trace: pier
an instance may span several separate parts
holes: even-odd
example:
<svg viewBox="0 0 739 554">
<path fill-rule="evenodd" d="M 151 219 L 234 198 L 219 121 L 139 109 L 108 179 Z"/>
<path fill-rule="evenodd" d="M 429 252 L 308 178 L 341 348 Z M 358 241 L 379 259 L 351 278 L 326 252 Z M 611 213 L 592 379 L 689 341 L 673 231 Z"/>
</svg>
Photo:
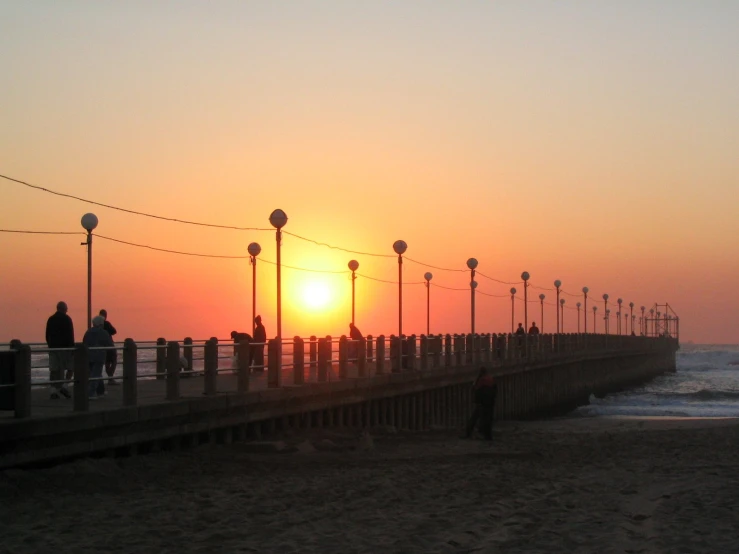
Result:
<svg viewBox="0 0 739 554">
<path fill-rule="evenodd" d="M 45 347 L 14 342 L 0 356 L 0 468 L 56 462 L 89 455 L 125 456 L 214 442 L 261 441 L 288 431 L 325 427 L 393 427 L 400 429 L 461 428 L 473 408 L 471 384 L 481 365 L 491 370 L 499 386 L 494 418 L 501 420 L 563 414 L 587 402 L 591 394 L 601 396 L 675 369 L 675 354 L 679 346 L 676 338 L 582 334 L 519 336 L 506 334 L 446 335 L 368 338 L 358 341 L 332 337 L 285 340 L 282 359 L 278 359 L 278 345 L 273 338 L 266 346 L 267 368 L 248 367 L 250 345 L 213 339 L 135 343 L 131 338 L 116 347 L 119 352 L 118 386 L 108 386 L 105 398 L 89 402 L 88 348 L 79 343 L 74 349 L 75 377 L 70 381 L 73 398 L 49 399 L 50 382 L 33 378 L 31 359 L 49 351 Z"/>
</svg>

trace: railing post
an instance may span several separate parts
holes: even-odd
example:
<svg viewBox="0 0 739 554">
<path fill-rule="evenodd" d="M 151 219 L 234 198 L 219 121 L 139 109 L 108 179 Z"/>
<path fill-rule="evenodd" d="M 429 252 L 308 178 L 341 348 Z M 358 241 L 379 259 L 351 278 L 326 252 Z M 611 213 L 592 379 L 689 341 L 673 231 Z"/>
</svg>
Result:
<svg viewBox="0 0 739 554">
<path fill-rule="evenodd" d="M 444 341 L 444 359 L 445 359 L 444 363 L 446 367 L 450 367 L 452 364 L 452 336 L 446 333 Z"/>
<path fill-rule="evenodd" d="M 339 340 L 339 379 L 343 380 L 347 378 L 348 364 L 348 340 L 346 336 L 342 335 Z"/>
<path fill-rule="evenodd" d="M 74 411 L 79 412 L 85 412 L 89 410 L 89 374 L 88 351 L 87 347 L 82 343 L 76 343 L 73 357 L 74 383 Z"/>
<path fill-rule="evenodd" d="M 454 334 L 454 346 L 455 362 L 455 366 L 459 367 L 459 366 L 463 365 L 463 357 L 464 353 L 463 351 L 464 339 L 465 339 L 464 335 L 460 335 Z"/>
<path fill-rule="evenodd" d="M 367 335 L 366 340 L 366 361 L 370 363 L 374 362 L 373 361 L 374 354 L 373 353 L 373 336 L 371 335 Z"/>
<path fill-rule="evenodd" d="M 309 351 L 309 374 L 311 378 L 315 375 L 317 375 L 317 361 L 318 343 L 315 335 L 310 336 Z"/>
<path fill-rule="evenodd" d="M 294 336 L 293 353 L 293 369 L 294 385 L 303 385 L 305 381 L 304 370 L 304 353 L 305 348 L 303 339 L 298 336 Z"/>
<path fill-rule="evenodd" d="M 329 353 L 330 347 L 330 342 L 328 342 L 327 338 L 319 338 L 317 346 L 317 382 L 326 382 L 328 375 L 328 367 L 330 355 Z"/>
<path fill-rule="evenodd" d="M 250 366 L 251 346 L 249 340 L 241 340 L 237 346 L 237 388 L 238 392 L 243 393 L 248 392 L 250 387 Z M 217 360 L 217 347 L 216 349 L 216 362 Z"/>
<path fill-rule="evenodd" d="M 441 356 L 443 348 L 443 342 L 442 335 L 433 335 L 433 354 L 434 366 L 437 370 L 441 365 Z"/>
<path fill-rule="evenodd" d="M 172 341 L 167 344 L 166 357 L 166 367 L 167 371 L 166 386 L 166 401 L 176 400 L 180 398 L 180 371 L 181 367 L 180 356 L 180 344 L 176 341 Z"/>
<path fill-rule="evenodd" d="M 474 335 L 471 333 L 466 335 L 464 343 L 465 347 L 465 355 L 464 359 L 465 361 L 465 365 L 472 365 L 475 363 L 474 356 Z"/>
<path fill-rule="evenodd" d="M 416 366 L 416 335 L 412 335 L 406 339 L 406 367 L 411 371 L 415 370 Z"/>
<path fill-rule="evenodd" d="M 367 376 L 366 365 L 367 349 L 366 340 L 363 338 L 359 338 L 357 346 L 357 351 L 358 355 L 357 364 L 358 377 L 363 378 Z"/>
<path fill-rule="evenodd" d="M 187 370 L 191 372 L 194 370 L 193 363 L 193 339 L 190 337 L 186 337 L 183 342 L 183 355 L 187 363 Z M 195 373 L 183 373 L 183 377 L 193 377 Z"/>
<path fill-rule="evenodd" d="M 426 335 L 422 334 L 420 337 L 420 371 L 427 371 L 428 369 L 429 339 Z"/>
<path fill-rule="evenodd" d="M 14 388 L 13 392 L 14 404 L 14 418 L 19 419 L 31 416 L 31 348 L 27 345 L 23 345 L 20 340 L 15 339 L 10 342 L 10 348 L 16 351 L 14 355 Z"/>
<path fill-rule="evenodd" d="M 156 350 L 156 371 L 157 379 L 166 379 L 166 346 L 167 342 L 165 338 L 158 338 L 156 342 L 157 347 Z"/>
<path fill-rule="evenodd" d="M 278 358 L 279 354 L 279 346 L 277 340 L 279 339 L 268 339 L 268 388 L 280 388 L 282 379 L 279 370 Z"/>
<path fill-rule="evenodd" d="M 381 375 L 385 373 L 385 335 L 379 335 L 376 340 L 376 348 L 375 371 L 375 375 Z"/>
<path fill-rule="evenodd" d="M 400 357 L 399 353 L 401 346 L 400 338 L 395 336 L 394 334 L 389 337 L 390 342 L 389 347 L 390 370 L 393 374 L 400 371 Z"/>
<path fill-rule="evenodd" d="M 127 338 L 124 342 L 122 355 L 123 365 L 123 406 L 135 406 L 137 403 L 137 346 L 133 339 Z"/>
<path fill-rule="evenodd" d="M 217 392 L 218 351 L 217 340 L 216 342 L 213 337 L 206 341 L 204 348 L 204 395 L 215 395 Z M 241 364 L 241 356 L 239 356 L 239 364 Z"/>
</svg>

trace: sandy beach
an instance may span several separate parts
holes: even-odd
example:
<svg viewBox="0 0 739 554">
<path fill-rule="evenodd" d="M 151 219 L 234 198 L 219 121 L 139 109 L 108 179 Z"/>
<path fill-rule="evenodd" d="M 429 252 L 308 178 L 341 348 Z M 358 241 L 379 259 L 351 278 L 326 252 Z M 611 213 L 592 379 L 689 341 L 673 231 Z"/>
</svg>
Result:
<svg viewBox="0 0 739 554">
<path fill-rule="evenodd" d="M 497 425 L 493 444 L 462 439 L 451 429 L 401 434 L 389 429 L 363 437 L 353 431 L 320 431 L 263 445 L 265 452 L 255 452 L 253 443 L 213 446 L 121 459 L 87 459 L 45 469 L 0 472 L 0 552 L 343 552 L 667 552 L 672 553 L 735 552 L 739 526 L 736 499 L 739 495 L 739 420 L 701 420 L 580 418 L 532 422 L 504 422 Z"/>
</svg>

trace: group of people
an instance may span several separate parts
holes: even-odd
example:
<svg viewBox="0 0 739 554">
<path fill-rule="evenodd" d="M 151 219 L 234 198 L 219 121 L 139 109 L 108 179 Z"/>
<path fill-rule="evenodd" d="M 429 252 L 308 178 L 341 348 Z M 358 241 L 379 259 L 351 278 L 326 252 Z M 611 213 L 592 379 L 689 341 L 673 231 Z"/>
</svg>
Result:
<svg viewBox="0 0 739 554">
<path fill-rule="evenodd" d="M 249 333 L 232 331 L 231 336 L 234 342 L 234 355 L 238 354 L 238 344 L 244 341 L 249 341 L 249 355 L 247 367 L 253 367 L 254 371 L 259 372 L 263 372 L 265 368 L 264 348 L 267 340 L 266 334 L 266 330 L 262 322 L 261 314 L 254 318 L 254 336 L 252 337 Z"/>
<path fill-rule="evenodd" d="M 528 331 L 528 335 L 539 335 L 540 331 L 535 322 L 532 322 L 532 324 Z M 522 323 L 518 322 L 518 327 L 515 332 L 515 335 L 525 335 L 527 334 L 524 328 Z"/>
<path fill-rule="evenodd" d="M 68 305 L 61 300 L 56 307 L 56 312 L 47 319 L 45 338 L 49 351 L 49 366 L 51 386 L 50 399 L 57 399 L 61 397 L 70 398 L 71 394 L 65 382 L 71 380 L 74 374 L 74 353 L 71 349 L 75 347 L 74 328 L 73 322 L 68 313 Z M 91 319 L 92 326 L 85 332 L 82 343 L 89 348 L 100 347 L 109 347 L 101 350 L 89 350 L 88 356 L 89 372 L 90 381 L 88 393 L 89 398 L 93 400 L 105 395 L 105 380 L 101 379 L 104 367 L 110 385 L 119 385 L 113 378 L 117 363 L 117 352 L 112 337 L 117 331 L 107 318 L 107 310 L 101 309 L 98 315 Z"/>
</svg>

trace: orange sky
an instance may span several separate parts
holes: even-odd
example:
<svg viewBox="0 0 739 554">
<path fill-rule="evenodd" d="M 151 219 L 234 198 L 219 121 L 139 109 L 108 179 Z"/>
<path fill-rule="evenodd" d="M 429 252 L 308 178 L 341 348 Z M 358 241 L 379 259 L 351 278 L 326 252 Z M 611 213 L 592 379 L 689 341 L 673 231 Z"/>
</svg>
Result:
<svg viewBox="0 0 739 554">
<path fill-rule="evenodd" d="M 587 285 L 603 310 L 601 294 L 646 305 L 669 302 L 680 316 L 683 341 L 738 343 L 736 278 L 739 264 L 739 159 L 734 150 L 739 141 L 739 6 L 729 3 L 625 2 L 609 7 L 578 2 L 357 4 L 325 1 L 312 3 L 156 3 L 24 2 L 0 6 L 0 41 L 5 55 L 0 62 L 0 173 L 72 195 L 168 217 L 238 226 L 267 227 L 270 211 L 281 207 L 290 218 L 285 231 L 351 250 L 391 255 L 395 239 L 408 242 L 407 257 L 437 266 L 464 269 L 467 257 L 477 257 L 482 274 L 513 282 L 527 269 L 534 285 L 550 288 L 557 277 L 571 294 Z M 251 268 L 246 260 L 194 258 L 95 240 L 93 311 L 106 308 L 121 338 L 206 338 L 248 328 L 251 311 Z M 82 236 L 0 235 L 0 339 L 39 340 L 58 299 L 67 301 L 81 337 L 86 311 L 86 255 Z M 248 242 L 259 241 L 264 261 L 276 260 L 274 231 L 248 232 L 204 228 L 144 218 L 48 194 L 0 179 L 0 229 L 78 231 L 81 214 L 92 210 L 101 219 L 97 234 L 151 246 L 197 253 L 245 255 Z M 356 257 L 360 274 L 396 282 L 397 260 L 348 253 L 284 236 L 283 263 L 304 268 L 347 272 L 333 275 L 284 269 L 283 335 L 337 335 L 349 331 L 351 283 L 346 263 Z M 357 324 L 365 334 L 397 333 L 397 285 L 357 278 Z M 432 288 L 431 332 L 469 332 L 469 292 Z M 506 297 L 477 296 L 477 331 L 507 331 L 510 326 L 510 286 L 478 277 L 479 291 Z M 271 336 L 275 331 L 275 274 L 273 265 L 258 263 L 258 308 Z M 404 332 L 425 332 L 425 286 L 408 284 L 404 290 Z M 418 283 L 429 269 L 437 285 L 466 289 L 469 274 L 431 269 L 406 261 L 404 280 Z M 327 288 L 331 298 L 322 310 L 310 306 L 303 291 L 308 286 Z M 576 312 L 566 310 L 566 330 L 576 329 Z M 546 306 L 545 331 L 554 323 L 554 306 Z M 529 321 L 540 319 L 538 302 L 530 305 Z M 565 295 L 569 307 L 579 299 Z"/>
</svg>

